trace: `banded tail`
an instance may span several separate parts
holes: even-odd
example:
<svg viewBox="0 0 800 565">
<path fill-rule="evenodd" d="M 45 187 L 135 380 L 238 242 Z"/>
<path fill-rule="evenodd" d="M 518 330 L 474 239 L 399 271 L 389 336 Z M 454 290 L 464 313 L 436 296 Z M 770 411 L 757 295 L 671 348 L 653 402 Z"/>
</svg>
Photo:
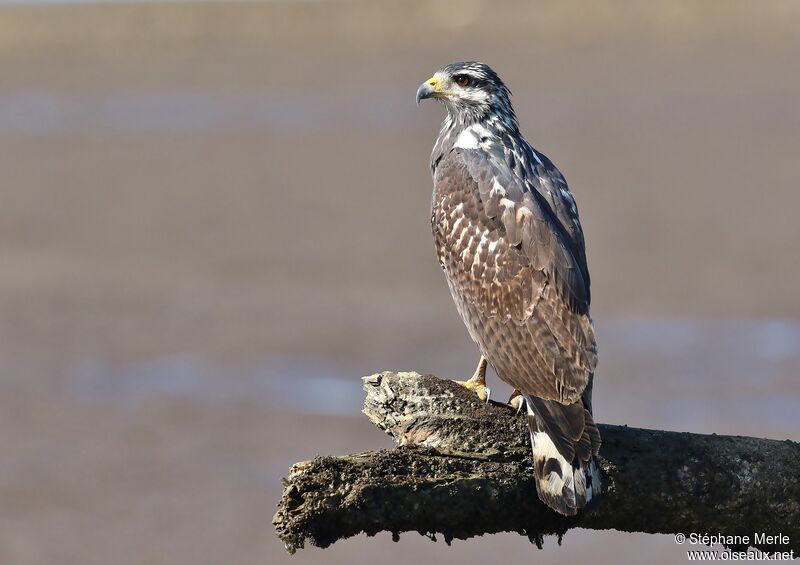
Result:
<svg viewBox="0 0 800 565">
<path fill-rule="evenodd" d="M 571 516 L 599 496 L 601 489 L 599 469 L 595 459 L 601 444 L 601 437 L 591 415 L 591 388 L 589 394 L 574 404 L 568 405 L 524 395 L 527 411 L 527 418 L 531 435 L 535 479 L 539 498 L 552 509 L 561 514 Z"/>
</svg>

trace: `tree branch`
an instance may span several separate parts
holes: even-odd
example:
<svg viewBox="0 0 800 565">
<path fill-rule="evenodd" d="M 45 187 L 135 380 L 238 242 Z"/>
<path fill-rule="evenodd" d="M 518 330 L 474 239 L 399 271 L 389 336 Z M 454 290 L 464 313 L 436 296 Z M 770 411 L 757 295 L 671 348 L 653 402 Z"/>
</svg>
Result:
<svg viewBox="0 0 800 565">
<path fill-rule="evenodd" d="M 800 551 L 800 443 L 735 436 L 706 435 L 599 425 L 603 439 L 600 460 L 604 490 L 597 507 L 570 518 L 557 515 L 539 502 L 532 477 L 528 429 L 524 418 L 506 404 L 480 402 L 474 394 L 450 381 L 416 374 L 386 372 L 363 378 L 366 395 L 364 413 L 398 442 L 400 448 L 338 457 L 321 457 L 292 466 L 272 524 L 290 552 L 304 545 L 305 540 L 322 547 L 359 533 L 416 531 L 434 538 L 438 532 L 448 541 L 504 531 L 519 532 L 541 546 L 543 535 L 562 534 L 572 527 L 655 533 L 701 533 L 748 536 L 749 545 L 765 551 Z M 753 539 L 756 533 L 788 535 L 788 545 Z"/>
</svg>

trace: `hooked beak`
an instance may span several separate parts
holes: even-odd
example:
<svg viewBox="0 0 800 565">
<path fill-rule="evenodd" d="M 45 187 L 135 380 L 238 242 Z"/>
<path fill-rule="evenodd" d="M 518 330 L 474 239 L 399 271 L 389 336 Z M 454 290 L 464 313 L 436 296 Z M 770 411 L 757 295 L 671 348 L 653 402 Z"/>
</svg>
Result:
<svg viewBox="0 0 800 565">
<path fill-rule="evenodd" d="M 418 105 L 421 100 L 434 97 L 440 92 L 439 88 L 440 82 L 435 76 L 421 84 L 416 93 L 416 101 Z"/>
</svg>

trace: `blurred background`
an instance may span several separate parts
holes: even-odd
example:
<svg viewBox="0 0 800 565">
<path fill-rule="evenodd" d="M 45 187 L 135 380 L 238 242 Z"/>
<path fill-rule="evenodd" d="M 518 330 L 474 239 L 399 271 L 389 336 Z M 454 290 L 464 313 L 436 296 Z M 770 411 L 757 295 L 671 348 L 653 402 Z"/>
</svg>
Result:
<svg viewBox="0 0 800 565">
<path fill-rule="evenodd" d="M 0 7 L 0 356 L 0 563 L 133 564 L 383 563 L 588 562 L 683 562 L 685 555 L 668 536 L 575 531 L 539 551 L 524 538 L 504 534 L 444 545 L 413 534 L 356 538 L 287 557 L 270 524 L 285 473 L 296 460 L 390 446 L 390 441 L 361 415 L 361 375 L 398 368 L 460 378 L 472 374 L 478 356 L 454 308 L 434 253 L 429 224 L 431 183 L 427 161 L 444 111 L 435 103 L 413 104 L 417 86 L 448 61 L 479 59 L 492 64 L 511 88 L 525 135 L 562 168 L 578 201 L 588 246 L 600 359 L 595 385 L 596 419 L 607 423 L 800 440 L 800 299 L 798 152 L 800 145 L 800 2 L 789 1 L 411 2 L 98 2 L 78 0 L 2 0 Z M 508 393 L 491 374 L 495 399 Z"/>
</svg>

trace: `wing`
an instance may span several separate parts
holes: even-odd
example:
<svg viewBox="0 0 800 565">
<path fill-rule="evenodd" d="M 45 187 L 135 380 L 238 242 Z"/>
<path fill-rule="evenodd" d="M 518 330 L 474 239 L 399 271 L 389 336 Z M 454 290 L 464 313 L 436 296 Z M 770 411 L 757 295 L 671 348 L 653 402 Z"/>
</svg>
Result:
<svg viewBox="0 0 800 565">
<path fill-rule="evenodd" d="M 558 216 L 542 193 L 523 181 L 510 167 L 481 151 L 468 149 L 454 149 L 437 166 L 434 181 L 436 198 L 441 198 L 440 217 L 435 219 L 440 256 L 457 301 L 462 300 L 465 320 L 472 334 L 503 379 L 528 394 L 565 403 L 575 402 L 580 396 L 596 363 L 593 331 L 589 315 L 589 290 L 581 260 L 573 254 L 574 240 L 569 229 L 560 224 Z"/>
<path fill-rule="evenodd" d="M 555 165 L 544 155 L 536 151 L 526 143 L 525 148 L 534 158 L 536 176 L 530 178 L 528 182 L 544 199 L 549 206 L 563 232 L 563 242 L 569 249 L 581 272 L 586 289 L 587 304 L 590 300 L 590 281 L 588 267 L 586 259 L 584 234 L 579 219 L 577 205 L 574 198 L 569 189 L 565 178 Z"/>
<path fill-rule="evenodd" d="M 451 158 L 463 160 L 471 178 L 476 184 L 488 218 L 499 220 L 510 245 L 519 245 L 533 268 L 547 273 L 570 309 L 579 314 L 589 313 L 590 286 L 585 254 L 584 238 L 578 218 L 576 205 L 560 172 L 545 156 L 536 154 L 527 146 L 534 157 L 536 175 L 523 175 L 518 162 L 509 163 L 508 151 L 503 160 L 495 159 L 493 155 L 476 150 L 460 149 L 453 152 Z"/>
</svg>

